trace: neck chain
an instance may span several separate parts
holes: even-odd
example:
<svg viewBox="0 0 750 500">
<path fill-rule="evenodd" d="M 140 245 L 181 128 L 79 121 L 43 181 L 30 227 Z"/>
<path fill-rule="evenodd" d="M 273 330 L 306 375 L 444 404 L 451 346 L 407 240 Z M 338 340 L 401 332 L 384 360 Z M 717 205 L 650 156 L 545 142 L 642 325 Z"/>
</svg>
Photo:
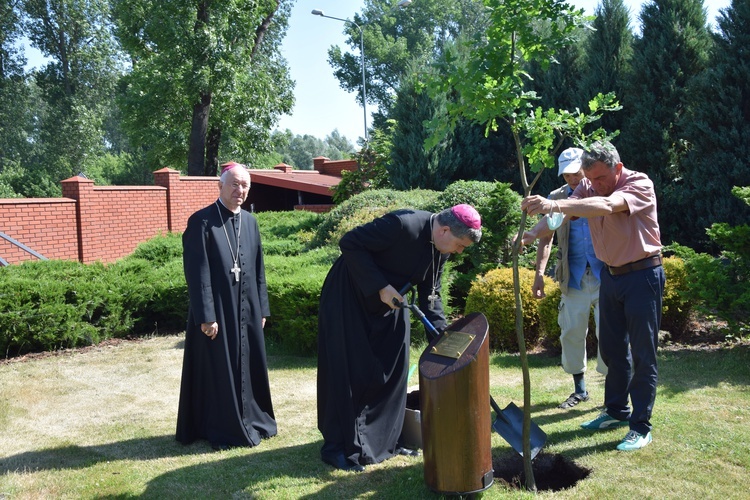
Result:
<svg viewBox="0 0 750 500">
<path fill-rule="evenodd" d="M 439 284 L 438 279 L 439 269 L 435 262 L 435 258 L 436 248 L 434 244 L 433 227 L 433 221 L 436 215 L 432 214 L 430 218 L 430 234 L 432 247 L 431 250 L 431 259 L 432 281 L 432 287 L 430 295 L 427 297 L 430 304 L 430 309 L 434 309 L 436 301 L 440 298 L 436 291 Z M 440 258 L 438 257 L 438 262 Z"/>
<path fill-rule="evenodd" d="M 240 278 L 240 273 L 241 269 L 238 265 L 240 245 L 241 221 L 241 209 L 239 215 L 238 227 L 236 232 L 237 244 L 237 253 L 235 254 L 232 247 L 221 212 L 218 202 L 215 202 L 225 234 L 229 248 L 231 256 L 233 260 L 233 266 L 230 270 L 230 272 L 234 273 L 235 278 L 235 282 L 239 282 Z"/>
</svg>

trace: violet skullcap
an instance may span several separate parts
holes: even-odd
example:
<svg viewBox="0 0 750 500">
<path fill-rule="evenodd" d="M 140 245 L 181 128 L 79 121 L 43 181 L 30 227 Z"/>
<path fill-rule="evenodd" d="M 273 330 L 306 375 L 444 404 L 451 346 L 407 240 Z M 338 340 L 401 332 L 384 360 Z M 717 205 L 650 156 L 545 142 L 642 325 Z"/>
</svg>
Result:
<svg viewBox="0 0 750 500">
<path fill-rule="evenodd" d="M 244 167 L 242 164 L 234 162 L 227 162 L 229 163 L 222 164 L 221 167 L 222 167 L 221 174 L 223 174 L 227 171 L 239 166 Z"/>
<path fill-rule="evenodd" d="M 471 205 L 465 204 L 454 205 L 451 210 L 458 220 L 459 220 L 466 226 L 471 229 L 481 229 L 481 218 L 478 212 Z"/>
</svg>

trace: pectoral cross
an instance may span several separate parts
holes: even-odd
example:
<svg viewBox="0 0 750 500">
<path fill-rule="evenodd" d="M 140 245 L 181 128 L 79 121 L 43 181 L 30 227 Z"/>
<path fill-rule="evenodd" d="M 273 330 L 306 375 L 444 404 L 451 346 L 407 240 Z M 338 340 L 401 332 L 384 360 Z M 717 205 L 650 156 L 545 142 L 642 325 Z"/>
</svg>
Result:
<svg viewBox="0 0 750 500">
<path fill-rule="evenodd" d="M 235 277 L 235 281 L 238 282 L 240 281 L 240 273 L 241 269 L 235 264 L 233 268 L 230 269 L 230 271 L 234 273 Z"/>
<path fill-rule="evenodd" d="M 434 290 L 433 291 L 428 297 L 428 301 L 430 302 L 430 309 L 434 309 L 435 305 L 435 303 L 439 297 L 438 296 Z"/>
</svg>

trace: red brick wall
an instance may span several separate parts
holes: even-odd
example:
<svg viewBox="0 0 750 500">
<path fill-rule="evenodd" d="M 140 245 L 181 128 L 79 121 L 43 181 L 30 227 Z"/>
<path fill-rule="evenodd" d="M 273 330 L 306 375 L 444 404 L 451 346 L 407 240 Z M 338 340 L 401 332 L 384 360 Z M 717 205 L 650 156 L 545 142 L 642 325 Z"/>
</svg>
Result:
<svg viewBox="0 0 750 500">
<path fill-rule="evenodd" d="M 51 199 L 0 199 L 0 231 L 48 259 L 78 260 L 84 263 L 99 261 L 107 263 L 129 255 L 140 243 L 161 233 L 183 231 L 191 213 L 215 201 L 218 196 L 218 179 L 214 177 L 181 177 L 179 171 L 164 168 L 154 173 L 156 186 L 111 186 L 95 187 L 93 181 L 82 177 L 74 177 L 62 181 L 63 198 Z M 0 238 L 0 256 L 11 265 L 38 258 L 4 239 Z"/>
<path fill-rule="evenodd" d="M 166 168 L 154 172 L 155 186 L 111 186 L 95 187 L 93 181 L 82 177 L 74 177 L 61 181 L 63 198 L 51 199 L 0 199 L 0 231 L 49 259 L 78 260 L 84 263 L 114 261 L 132 253 L 138 244 L 160 233 L 184 231 L 189 216 L 197 210 L 214 202 L 218 197 L 218 179 L 214 177 L 181 177 L 179 171 Z M 0 257 L 13 264 L 38 258 L 0 237 Z M 321 212 L 330 210 L 332 205 L 304 205 L 306 209 Z M 337 161 L 334 168 L 349 168 L 351 161 Z M 330 161 L 316 158 L 316 167 L 324 168 Z"/>
<path fill-rule="evenodd" d="M 68 260 L 78 260 L 78 243 L 76 217 L 76 200 L 63 198 L 53 199 L 29 199 L 0 199 L 0 231 L 49 259 Z M 0 237 L 0 256 L 10 264 L 18 263 L 29 260 L 37 260 L 37 258 Z"/>
<path fill-rule="evenodd" d="M 170 232 L 182 232 L 186 227 L 188 218 L 196 211 L 214 202 L 218 197 L 218 177 L 181 177 L 179 171 L 165 168 L 154 172 L 155 184 L 167 188 L 167 201 L 169 218 L 168 225 Z"/>
<path fill-rule="evenodd" d="M 317 213 L 326 213 L 332 210 L 336 206 L 333 204 L 308 204 L 304 205 L 295 205 L 294 210 L 303 210 L 312 212 Z"/>
</svg>

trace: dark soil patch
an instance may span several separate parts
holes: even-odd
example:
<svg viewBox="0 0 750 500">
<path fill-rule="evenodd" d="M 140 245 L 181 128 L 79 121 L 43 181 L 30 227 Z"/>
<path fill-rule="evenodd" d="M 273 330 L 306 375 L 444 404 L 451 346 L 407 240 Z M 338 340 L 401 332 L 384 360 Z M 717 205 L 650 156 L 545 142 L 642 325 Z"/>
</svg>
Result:
<svg viewBox="0 0 750 500">
<path fill-rule="evenodd" d="M 577 482 L 584 479 L 590 475 L 590 469 L 580 466 L 573 461 L 559 454 L 548 454 L 541 451 L 532 462 L 532 466 L 534 477 L 538 491 L 557 491 L 575 486 Z M 522 457 L 516 453 L 509 453 L 504 455 L 493 458 L 494 476 L 497 482 L 511 488 L 520 489 L 525 489 L 526 476 L 525 476 Z"/>
<path fill-rule="evenodd" d="M 532 462 L 534 477 L 538 491 L 557 491 L 575 486 L 577 482 L 589 476 L 592 470 L 578 465 L 573 461 L 559 454 L 551 454 L 540 452 Z M 522 458 L 518 453 L 510 452 L 493 458 L 493 475 L 497 483 L 516 489 L 526 489 L 526 480 Z M 413 410 L 420 410 L 419 390 L 407 393 L 406 408 Z"/>
<path fill-rule="evenodd" d="M 406 409 L 416 410 L 420 410 L 420 394 L 419 390 L 415 390 L 407 393 L 406 404 Z"/>
</svg>

